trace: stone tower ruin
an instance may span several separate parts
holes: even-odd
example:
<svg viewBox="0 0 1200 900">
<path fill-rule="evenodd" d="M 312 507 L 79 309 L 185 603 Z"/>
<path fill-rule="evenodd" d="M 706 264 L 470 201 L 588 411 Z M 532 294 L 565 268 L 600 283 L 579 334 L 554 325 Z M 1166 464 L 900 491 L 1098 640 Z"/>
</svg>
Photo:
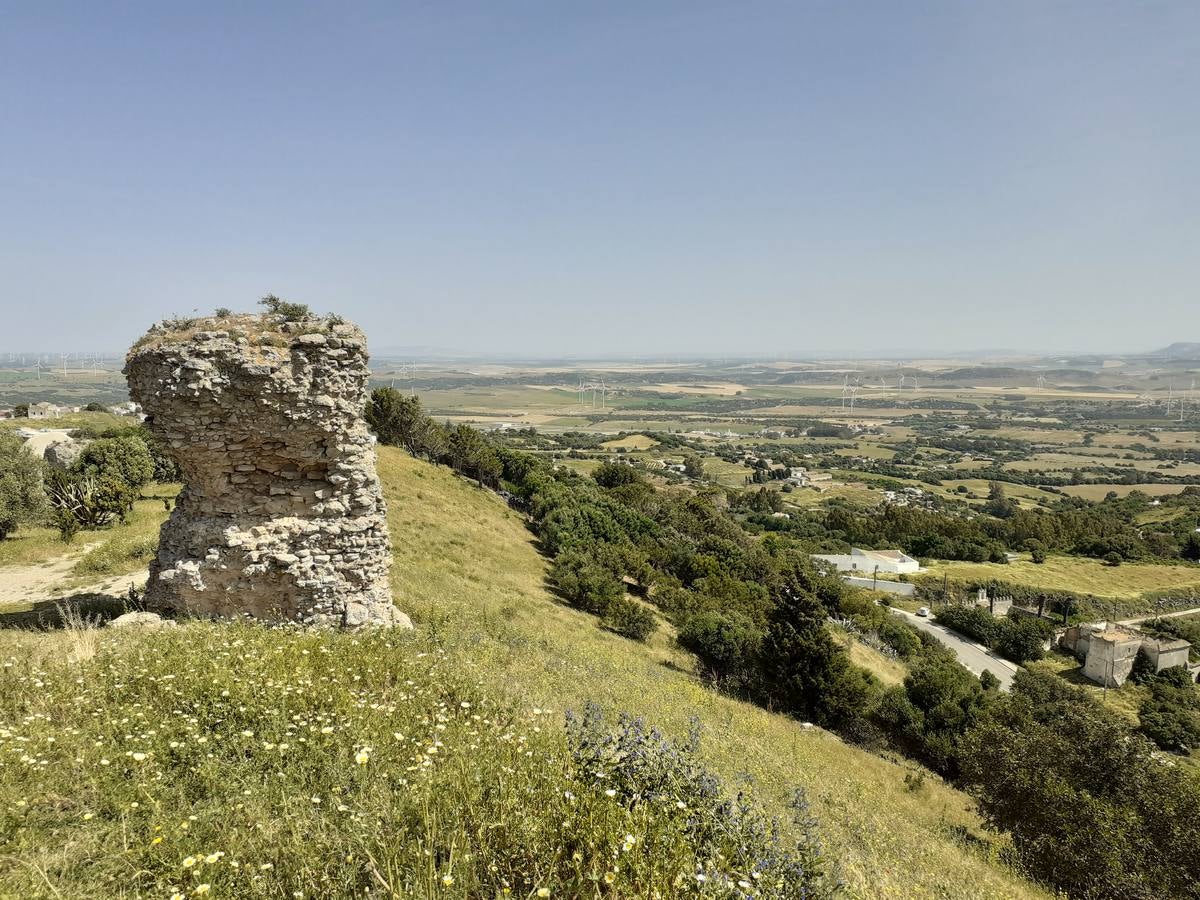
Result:
<svg viewBox="0 0 1200 900">
<path fill-rule="evenodd" d="M 125 370 L 131 395 L 147 414 L 147 426 L 161 439 L 183 473 L 184 488 L 162 532 L 157 557 L 151 565 L 146 601 L 150 609 L 198 615 L 249 616 L 265 620 L 343 626 L 412 624 L 393 604 L 388 583 L 391 550 L 381 486 L 376 475 L 374 441 L 362 417 L 368 373 L 365 337 L 355 325 L 311 316 L 293 322 L 270 314 L 164 322 L 153 327 L 128 353 Z"/>
</svg>

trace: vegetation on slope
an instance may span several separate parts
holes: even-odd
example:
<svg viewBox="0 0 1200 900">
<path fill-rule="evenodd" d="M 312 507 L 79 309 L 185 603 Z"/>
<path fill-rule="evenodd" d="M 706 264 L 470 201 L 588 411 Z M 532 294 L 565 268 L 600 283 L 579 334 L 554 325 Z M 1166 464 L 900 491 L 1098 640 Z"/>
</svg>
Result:
<svg viewBox="0 0 1200 900">
<path fill-rule="evenodd" d="M 595 627 L 593 618 L 560 602 L 546 589 L 546 563 L 521 517 L 490 492 L 478 490 L 446 470 L 422 463 L 393 448 L 380 447 L 380 470 L 387 496 L 395 546 L 393 581 L 400 606 L 414 616 L 420 630 L 437 634 L 447 652 L 471 661 L 490 683 L 501 684 L 542 708 L 581 708 L 589 700 L 644 717 L 678 739 L 687 734 L 691 717 L 697 715 L 704 729 L 701 750 L 704 761 L 731 782 L 743 774 L 752 777 L 755 795 L 785 824 L 790 818 L 789 802 L 795 787 L 804 787 L 827 853 L 854 896 L 1037 897 L 1043 893 L 1000 863 L 1006 843 L 981 830 L 970 800 L 932 775 L 914 778 L 912 765 L 890 761 L 842 743 L 828 733 L 707 689 L 692 671 L 693 657 L 676 649 L 668 625 L 642 645 Z"/>
<path fill-rule="evenodd" d="M 660 662 L 687 663 L 663 641 L 645 648 L 584 625 L 587 619 L 550 598 L 541 583 L 546 568 L 520 521 L 496 499 L 448 473 L 384 450 L 382 465 L 397 533 L 396 591 L 421 624 L 416 635 L 310 633 L 245 625 L 197 623 L 141 634 L 80 628 L 52 633 L 0 632 L 0 835 L 4 892 L 20 896 L 114 895 L 130 890 L 213 896 L 485 895 L 638 896 L 692 894 L 727 877 L 740 891 L 778 896 L 798 887 L 825 891 L 806 813 L 793 823 L 793 787 L 808 782 L 814 807 L 837 820 L 826 846 L 856 894 L 907 896 L 962 885 L 961 896 L 1024 894 L 1022 882 L 953 839 L 975 827 L 962 797 L 931 779 L 914 793 L 904 786 L 904 770 L 788 721 L 707 692 L 685 673 Z M 759 787 L 744 789 L 785 822 L 776 842 L 750 802 L 724 803 L 688 749 L 692 713 L 701 716 L 701 754 L 729 779 L 748 771 Z M 674 744 L 628 719 L 613 731 L 586 714 L 564 737 L 563 707 L 586 708 L 585 697 L 666 722 Z M 657 759 L 649 772 L 619 760 Z"/>
</svg>

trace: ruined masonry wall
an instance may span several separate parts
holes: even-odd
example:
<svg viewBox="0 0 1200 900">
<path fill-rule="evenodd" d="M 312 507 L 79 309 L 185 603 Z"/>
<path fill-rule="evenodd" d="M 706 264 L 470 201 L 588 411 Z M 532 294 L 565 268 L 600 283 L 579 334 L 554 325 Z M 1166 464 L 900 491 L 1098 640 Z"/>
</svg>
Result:
<svg viewBox="0 0 1200 900">
<path fill-rule="evenodd" d="M 189 614 L 232 616 L 246 614 L 266 620 L 355 627 L 368 624 L 410 625 L 408 618 L 393 606 L 388 583 L 391 549 L 381 488 L 376 474 L 374 444 L 363 418 L 368 369 L 364 335 L 354 325 L 314 318 L 288 324 L 267 315 L 205 320 L 182 332 L 165 323 L 155 327 L 129 352 L 125 370 L 132 398 L 144 408 L 150 429 L 164 441 L 183 473 L 184 488 L 162 532 L 158 554 L 151 567 L 146 599 L 149 608 Z"/>
</svg>

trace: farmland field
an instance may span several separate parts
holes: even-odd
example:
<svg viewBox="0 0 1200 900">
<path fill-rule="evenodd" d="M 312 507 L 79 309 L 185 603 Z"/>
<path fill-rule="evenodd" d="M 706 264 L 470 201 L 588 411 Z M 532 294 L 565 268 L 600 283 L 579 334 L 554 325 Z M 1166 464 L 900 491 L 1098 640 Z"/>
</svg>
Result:
<svg viewBox="0 0 1200 900">
<path fill-rule="evenodd" d="M 1097 560 L 1063 556 L 1051 556 L 1043 564 L 1035 564 L 1025 558 L 1006 564 L 954 562 L 935 562 L 928 566 L 929 575 L 937 577 L 947 575 L 954 580 L 1000 580 L 1050 590 L 1062 590 L 1120 599 L 1131 599 L 1151 591 L 1191 588 L 1200 589 L 1200 565 L 1139 564 L 1127 563 L 1113 568 Z"/>
</svg>

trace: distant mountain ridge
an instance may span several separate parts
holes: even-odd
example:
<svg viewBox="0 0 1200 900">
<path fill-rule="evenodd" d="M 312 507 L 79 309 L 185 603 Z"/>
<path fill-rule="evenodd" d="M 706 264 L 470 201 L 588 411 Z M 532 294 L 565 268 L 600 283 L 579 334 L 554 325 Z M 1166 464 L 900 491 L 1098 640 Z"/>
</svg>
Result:
<svg viewBox="0 0 1200 900">
<path fill-rule="evenodd" d="M 1152 357 L 1164 357 L 1170 359 L 1200 359 L 1200 342 L 1175 342 L 1162 349 L 1145 354 Z"/>
</svg>

